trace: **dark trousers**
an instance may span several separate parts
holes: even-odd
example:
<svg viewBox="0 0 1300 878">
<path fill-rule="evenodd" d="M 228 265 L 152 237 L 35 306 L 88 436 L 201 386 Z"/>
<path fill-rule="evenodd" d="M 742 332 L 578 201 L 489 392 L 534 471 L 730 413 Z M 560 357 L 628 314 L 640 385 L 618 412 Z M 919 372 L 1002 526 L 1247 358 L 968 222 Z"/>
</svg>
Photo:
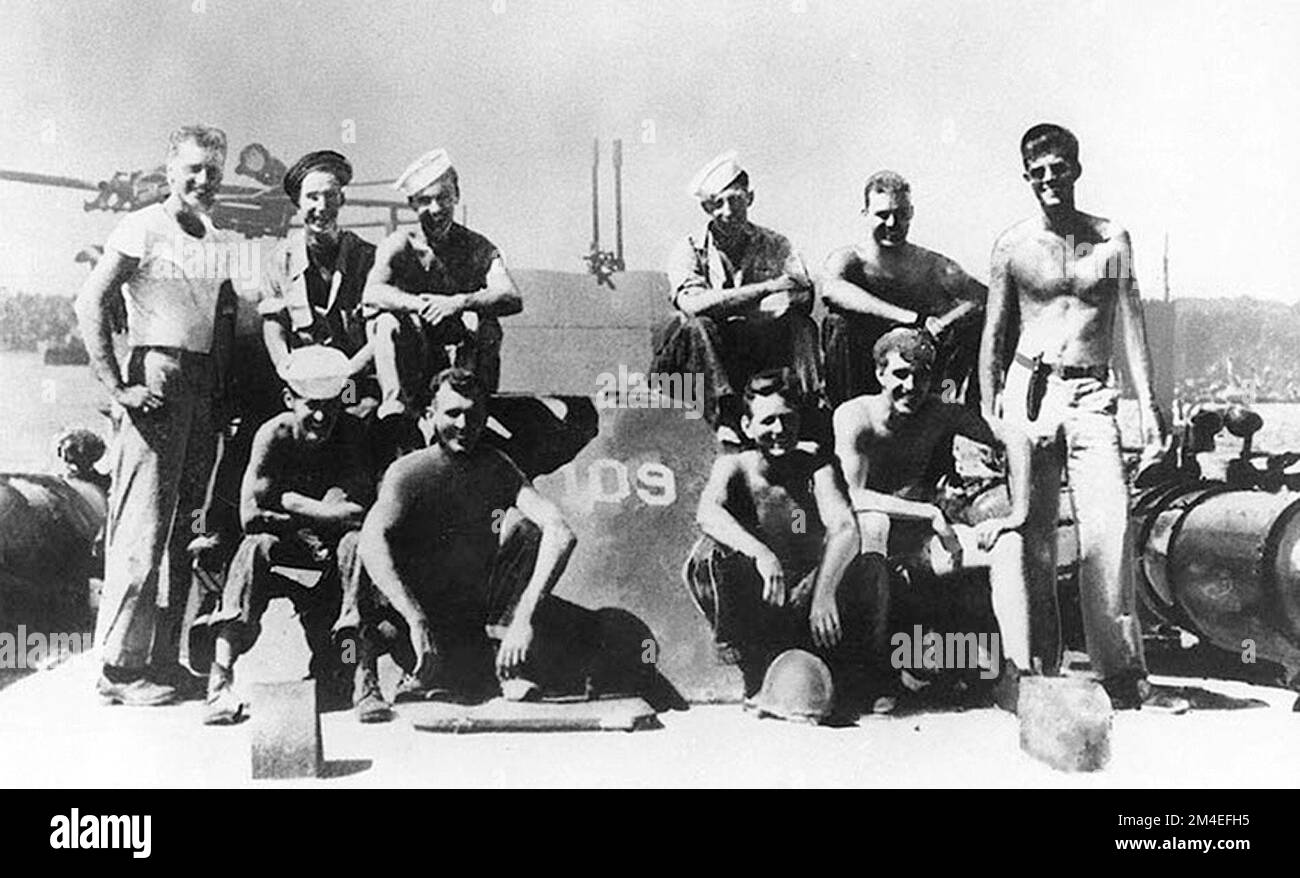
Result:
<svg viewBox="0 0 1300 878">
<path fill-rule="evenodd" d="M 332 631 L 345 603 L 355 603 L 360 572 L 357 550 L 359 531 L 352 530 L 331 541 L 261 533 L 244 536 L 234 556 L 226 579 L 220 610 L 212 616 L 213 623 L 225 623 L 224 631 L 234 634 L 239 652 L 247 652 L 260 634 L 262 617 L 271 599 L 285 596 L 291 600 L 301 623 L 311 652 L 310 671 L 313 678 L 321 679 L 342 673 L 340 659 L 331 642 Z M 321 571 L 322 575 L 314 586 L 308 587 L 272 570 L 277 566 Z"/>
<path fill-rule="evenodd" d="M 485 589 L 473 594 L 441 587 L 438 570 L 425 570 L 423 582 L 409 583 L 430 625 L 437 661 L 431 685 L 475 697 L 490 697 L 499 691 L 495 670 L 496 644 L 493 639 L 513 620 L 515 608 L 535 569 L 542 531 L 526 518 L 507 516 L 502 529 L 500 548 Z M 583 691 L 583 674 L 588 660 L 599 647 L 600 636 L 595 615 L 591 611 L 550 595 L 542 600 L 533 615 L 534 639 L 522 675 L 549 692 Z M 365 575 L 357 580 L 362 661 L 372 661 L 386 653 L 409 674 L 416 665 L 407 622 Z"/>
<path fill-rule="evenodd" d="M 790 369 L 802 394 L 810 398 L 821 392 L 821 370 L 816 325 L 810 317 L 792 310 L 777 318 L 757 316 L 718 320 L 676 312 L 656 330 L 653 341 L 654 353 L 651 369 L 655 373 L 703 374 L 705 417 L 711 426 L 739 419 L 738 399 L 750 377 L 761 371 L 781 368 Z"/>
<path fill-rule="evenodd" d="M 835 594 L 842 635 L 838 644 L 827 649 L 813 645 L 809 623 L 813 587 L 819 570 L 808 570 L 788 592 L 785 606 L 775 607 L 762 600 L 763 584 L 753 559 L 703 536 L 695 544 L 682 571 L 688 591 L 713 630 L 720 660 L 739 665 L 745 677 L 747 697 L 757 691 L 768 663 L 786 649 L 800 648 L 817 654 L 830 666 L 838 690 L 853 698 L 880 687 L 889 675 L 888 654 L 888 573 L 882 555 L 859 555 L 846 571 Z"/>
</svg>

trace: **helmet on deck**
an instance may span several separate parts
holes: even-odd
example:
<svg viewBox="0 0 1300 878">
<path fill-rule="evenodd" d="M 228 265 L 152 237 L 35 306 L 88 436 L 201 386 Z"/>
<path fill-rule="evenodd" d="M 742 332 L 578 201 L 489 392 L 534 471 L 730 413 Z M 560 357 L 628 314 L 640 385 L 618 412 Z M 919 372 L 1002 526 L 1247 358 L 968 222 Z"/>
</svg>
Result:
<svg viewBox="0 0 1300 878">
<path fill-rule="evenodd" d="M 832 679 L 829 669 L 822 660 L 804 650 L 792 649 L 784 652 L 773 661 L 767 670 L 762 687 L 754 702 L 760 714 L 772 715 L 787 720 L 818 724 L 830 714 L 834 696 Z"/>
</svg>

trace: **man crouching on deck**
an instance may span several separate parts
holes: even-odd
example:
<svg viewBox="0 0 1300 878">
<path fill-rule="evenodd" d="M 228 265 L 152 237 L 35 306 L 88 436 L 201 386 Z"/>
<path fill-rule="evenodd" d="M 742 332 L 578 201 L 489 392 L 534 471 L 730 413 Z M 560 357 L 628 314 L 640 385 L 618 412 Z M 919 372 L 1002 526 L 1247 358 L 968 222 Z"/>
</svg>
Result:
<svg viewBox="0 0 1300 878">
<path fill-rule="evenodd" d="M 884 571 L 868 569 L 875 558 L 856 565 L 858 534 L 840 476 L 832 460 L 798 445 L 800 399 L 783 370 L 756 374 L 745 387 L 740 425 L 751 447 L 717 457 L 700 499 L 697 520 L 704 534 L 695 544 L 684 567 L 684 579 L 693 599 L 714 630 L 719 660 L 740 665 L 747 700 L 757 693 L 770 660 L 786 649 L 810 645 L 829 663 L 835 683 L 837 712 L 845 716 L 869 694 L 868 674 L 879 671 L 887 656 L 883 621 L 876 613 L 870 587 L 883 580 Z"/>
<path fill-rule="evenodd" d="M 930 393 L 936 351 L 931 335 L 915 328 L 896 328 L 879 337 L 873 349 L 879 393 L 855 397 L 836 408 L 833 419 L 836 448 L 855 513 L 865 556 L 878 558 L 882 567 L 886 556 L 908 562 L 922 560 L 922 574 L 945 574 L 964 566 L 989 566 L 994 609 L 1010 663 L 1002 705 L 1013 709 L 1017 670 L 1029 668 L 1025 588 L 1021 569 L 1022 545 L 1018 532 L 1028 513 L 1028 442 L 1021 433 L 958 404 L 945 402 Z M 935 502 L 939 477 L 946 471 L 952 440 L 957 433 L 987 446 L 1006 445 L 1012 508 L 1008 515 L 984 520 L 973 529 L 953 525 Z M 905 596 L 916 602 L 919 588 L 911 588 Z M 887 713 L 891 706 L 882 702 L 876 709 Z"/>
<path fill-rule="evenodd" d="M 378 654 L 389 653 L 408 674 L 398 688 L 397 700 L 419 700 L 440 695 L 477 698 L 495 695 L 499 679 L 507 697 L 523 699 L 549 688 L 551 672 L 574 644 L 570 622 L 581 610 L 550 595 L 577 542 L 557 507 L 541 495 L 506 454 L 479 442 L 486 423 L 486 388 L 472 372 L 452 367 L 437 374 L 430 385 L 435 444 L 396 460 L 386 473 L 377 500 L 362 528 L 360 555 L 374 587 L 361 592 L 361 673 L 372 673 Z M 505 626 L 494 660 L 486 626 Z"/>
<path fill-rule="evenodd" d="M 362 423 L 342 412 L 341 395 L 352 369 L 346 354 L 332 347 L 311 346 L 292 351 L 283 362 L 284 398 L 289 410 L 267 421 L 256 433 L 241 489 L 241 521 L 245 534 L 233 558 L 218 612 L 211 619 L 218 629 L 204 718 L 205 724 L 228 724 L 240 721 L 245 708 L 232 689 L 234 660 L 253 646 L 259 634 L 261 619 L 272 597 L 290 597 L 301 622 L 311 651 L 310 669 L 326 704 L 345 706 L 351 702 L 351 683 L 330 638 L 343 606 L 354 603 L 357 575 L 356 550 L 361 519 L 374 493 Z M 274 571 L 278 565 L 321 571 L 321 579 L 310 588 Z"/>
</svg>

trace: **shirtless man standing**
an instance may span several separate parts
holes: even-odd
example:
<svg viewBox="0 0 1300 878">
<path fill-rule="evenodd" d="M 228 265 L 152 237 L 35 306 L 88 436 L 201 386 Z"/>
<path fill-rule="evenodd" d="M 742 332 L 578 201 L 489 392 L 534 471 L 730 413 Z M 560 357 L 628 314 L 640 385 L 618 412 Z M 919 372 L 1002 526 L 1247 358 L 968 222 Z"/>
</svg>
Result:
<svg viewBox="0 0 1300 878">
<path fill-rule="evenodd" d="M 946 402 L 930 393 L 935 352 L 930 336 L 916 328 L 899 327 L 880 337 L 873 349 L 881 393 L 856 397 L 837 407 L 832 418 L 837 451 L 862 538 L 862 554 L 881 558 L 929 555 L 934 574 L 965 566 L 990 566 L 992 597 L 1006 655 L 1020 670 L 1029 668 L 1029 647 L 1018 530 L 1024 525 L 1028 508 L 1028 445 L 1020 433 L 993 420 L 987 421 L 963 405 Z M 984 520 L 973 529 L 951 523 L 936 502 L 937 486 L 952 439 L 956 433 L 988 446 L 1006 446 L 1012 507 L 1008 515 Z"/>
<path fill-rule="evenodd" d="M 1111 378 L 1112 333 L 1118 316 L 1141 409 L 1147 455 L 1160 452 L 1164 427 L 1155 403 L 1140 294 L 1132 271 L 1130 234 L 1113 221 L 1083 213 L 1075 208 L 1074 187 L 1081 173 L 1076 136 L 1058 125 L 1040 124 L 1028 129 L 1019 145 L 1025 174 L 1042 212 L 1009 228 L 993 246 L 988 312 L 979 362 L 985 416 L 992 418 L 1000 394 L 1004 419 L 1022 429 L 1031 440 L 1029 518 L 1024 530 L 1031 617 L 1036 620 L 1034 635 L 1049 672 L 1059 663 L 1059 623 L 1056 611 L 1056 531 L 1062 466 L 1066 467 L 1075 502 L 1080 549 L 1080 588 L 1085 635 L 1092 664 L 1117 709 L 1151 708 L 1181 713 L 1189 702 L 1152 688 L 1147 681 L 1135 596 L 1131 542 L 1128 531 L 1128 498 L 1116 419 L 1118 396 Z M 1014 356 L 1005 349 L 1008 329 L 1019 334 Z M 1017 327 L 1008 326 L 1013 314 L 1019 314 Z"/>
<path fill-rule="evenodd" d="M 824 295 L 829 311 L 823 326 L 827 395 L 832 407 L 861 394 L 880 392 L 872 350 L 877 339 L 895 326 L 914 326 L 928 331 L 938 342 L 937 380 L 941 389 L 950 389 L 954 394 L 974 371 L 980 336 L 979 314 L 986 292 L 983 285 L 965 273 L 953 260 L 907 241 L 913 210 L 909 182 L 892 170 L 873 173 L 864 186 L 864 213 L 868 234 L 862 242 L 831 252 L 825 266 Z M 967 391 L 968 403 L 975 395 Z"/>
</svg>

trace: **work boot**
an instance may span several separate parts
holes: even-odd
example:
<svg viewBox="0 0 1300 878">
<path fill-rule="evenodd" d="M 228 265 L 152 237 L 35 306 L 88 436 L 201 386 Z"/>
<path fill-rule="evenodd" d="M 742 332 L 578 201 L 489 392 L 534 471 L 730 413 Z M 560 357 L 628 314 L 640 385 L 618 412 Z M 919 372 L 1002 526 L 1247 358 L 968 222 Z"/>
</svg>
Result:
<svg viewBox="0 0 1300 878">
<path fill-rule="evenodd" d="M 156 683 L 176 690 L 177 701 L 196 701 L 205 698 L 205 686 L 203 678 L 195 675 L 179 663 L 175 663 L 153 669 L 148 673 L 148 677 Z"/>
<path fill-rule="evenodd" d="M 359 722 L 367 724 L 391 721 L 394 712 L 383 697 L 377 674 L 372 666 L 363 665 L 358 668 L 355 682 L 354 705 Z"/>
<path fill-rule="evenodd" d="M 540 699 L 542 693 L 540 687 L 533 681 L 521 677 L 517 677 L 504 680 L 500 682 L 500 687 L 503 697 L 509 701 L 535 701 Z"/>
<path fill-rule="evenodd" d="M 399 682 L 395 693 L 394 704 L 413 702 L 421 702 L 427 700 L 430 691 L 428 687 L 424 686 L 416 676 L 406 672 Z"/>
<path fill-rule="evenodd" d="M 142 675 L 126 681 L 112 681 L 107 674 L 101 676 L 97 684 L 97 693 L 105 705 L 121 704 L 129 706 L 160 706 L 174 703 L 178 697 L 174 688 L 148 680 Z"/>
<path fill-rule="evenodd" d="M 233 690 L 233 671 L 213 663 L 210 675 L 203 719 L 204 725 L 231 725 L 239 722 L 245 717 L 245 706 Z"/>
</svg>

